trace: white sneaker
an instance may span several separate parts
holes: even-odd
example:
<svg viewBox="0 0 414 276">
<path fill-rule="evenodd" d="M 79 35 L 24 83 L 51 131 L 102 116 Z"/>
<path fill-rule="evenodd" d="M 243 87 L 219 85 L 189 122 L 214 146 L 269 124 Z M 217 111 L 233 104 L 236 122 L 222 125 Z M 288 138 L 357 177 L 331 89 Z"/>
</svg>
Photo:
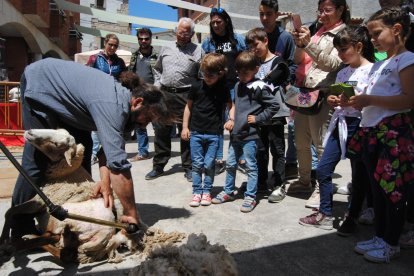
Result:
<svg viewBox="0 0 414 276">
<path fill-rule="evenodd" d="M 278 203 L 282 201 L 286 196 L 286 191 L 284 187 L 283 186 L 279 186 L 281 187 L 278 187 L 269 195 L 268 200 L 269 203 Z"/>
<path fill-rule="evenodd" d="M 384 248 L 375 250 L 369 251 L 364 254 L 364 257 L 366 260 L 378 263 L 389 263 L 391 259 L 393 259 L 400 256 L 400 247 L 398 246 L 391 246 L 384 242 Z"/>
<path fill-rule="evenodd" d="M 348 182 L 348 184 L 344 186 L 339 187 L 336 192 L 336 193 L 344 195 L 349 195 L 351 194 L 352 184 L 351 182 Z"/>
<path fill-rule="evenodd" d="M 317 208 L 317 210 L 320 206 L 320 194 L 319 187 L 317 184 L 314 191 L 310 197 L 307 201 L 305 205 L 305 207 L 310 208 Z"/>
<path fill-rule="evenodd" d="M 374 222 L 375 216 L 374 209 L 372 208 L 366 208 L 366 209 L 362 211 L 360 215 L 358 220 L 360 224 L 372 225 Z"/>
</svg>

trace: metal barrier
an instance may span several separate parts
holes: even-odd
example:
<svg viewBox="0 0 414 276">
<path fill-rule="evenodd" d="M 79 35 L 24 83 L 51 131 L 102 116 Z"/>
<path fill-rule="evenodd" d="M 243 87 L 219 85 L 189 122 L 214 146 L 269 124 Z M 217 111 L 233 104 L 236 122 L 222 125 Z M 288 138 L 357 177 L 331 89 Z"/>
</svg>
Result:
<svg viewBox="0 0 414 276">
<path fill-rule="evenodd" d="M 6 135 L 12 133 L 16 135 L 20 135 L 21 131 L 16 130 L 23 130 L 22 113 L 22 107 L 20 99 L 19 82 L 0 81 L 0 135 Z"/>
</svg>

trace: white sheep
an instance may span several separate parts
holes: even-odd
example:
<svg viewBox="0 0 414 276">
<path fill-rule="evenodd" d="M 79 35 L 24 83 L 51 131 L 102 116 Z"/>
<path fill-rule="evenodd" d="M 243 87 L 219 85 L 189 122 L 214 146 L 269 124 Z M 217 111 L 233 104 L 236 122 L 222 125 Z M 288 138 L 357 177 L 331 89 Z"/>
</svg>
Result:
<svg viewBox="0 0 414 276">
<path fill-rule="evenodd" d="M 115 221 L 122 212 L 122 205 L 116 200 L 116 212 L 108 208 L 104 208 L 103 198 L 91 199 L 91 194 L 94 184 L 91 176 L 81 165 L 85 148 L 80 144 L 76 145 L 74 138 L 65 130 L 37 129 L 26 131 L 24 136 L 27 142 L 33 145 L 47 156 L 53 162 L 49 163 L 45 173 L 46 183 L 42 190 L 54 204 L 60 205 L 70 213 L 82 215 L 108 221 Z M 46 209 L 46 205 L 38 195 L 31 200 L 11 208 L 6 212 L 6 220 L 0 240 L 4 241 L 8 239 L 11 219 L 14 215 L 29 213 L 36 215 L 39 231 L 44 234 L 40 238 L 34 235 L 25 236 L 26 239 L 38 239 L 40 243 L 45 242 L 56 241 L 53 247 L 49 245 L 44 248 L 65 262 L 74 261 L 82 263 L 92 262 L 107 258 L 112 262 L 118 262 L 122 260 L 122 255 L 118 254 L 117 249 L 124 245 L 133 252 L 138 245 L 142 250 L 146 246 L 138 244 L 143 236 L 137 235 L 127 235 L 122 231 L 115 232 L 115 228 L 68 219 L 60 221 L 49 215 Z M 171 241 L 180 241 L 184 236 L 172 234 Z M 145 235 L 153 235 L 153 231 L 146 231 Z M 31 241 L 30 245 L 36 244 Z"/>
<path fill-rule="evenodd" d="M 131 251 L 141 252 L 142 257 L 147 258 L 141 265 L 131 271 L 129 275 L 238 275 L 234 259 L 222 245 L 211 245 L 203 234 L 198 235 L 192 234 L 188 236 L 187 243 L 178 247 L 173 245 L 183 240 L 186 235 L 178 232 L 165 233 L 158 229 L 148 228 L 141 224 L 142 234 L 126 235 L 121 231 L 115 232 L 114 228 L 69 219 L 59 221 L 47 213 L 46 206 L 39 196 L 35 196 L 32 200 L 9 209 L 6 214 L 6 220 L 0 240 L 7 240 L 9 233 L 9 222 L 13 215 L 27 213 L 36 214 L 39 230 L 44 234 L 40 237 L 33 235 L 26 236 L 29 246 L 42 245 L 48 251 L 65 262 L 74 261 L 85 263 L 101 260 L 106 258 L 111 262 L 120 262 L 123 256 L 116 251 L 121 245 L 125 245 Z M 91 199 L 91 193 L 94 183 L 91 176 L 81 165 L 85 148 L 80 144 L 76 145 L 74 138 L 64 129 L 58 130 L 31 130 L 25 132 L 25 139 L 45 154 L 52 161 L 48 165 L 46 172 L 47 184 L 41 189 L 53 203 L 67 209 L 70 213 L 84 215 L 104 220 L 115 221 L 122 212 L 122 205 L 116 200 L 116 212 L 103 207 L 103 198 Z"/>
</svg>

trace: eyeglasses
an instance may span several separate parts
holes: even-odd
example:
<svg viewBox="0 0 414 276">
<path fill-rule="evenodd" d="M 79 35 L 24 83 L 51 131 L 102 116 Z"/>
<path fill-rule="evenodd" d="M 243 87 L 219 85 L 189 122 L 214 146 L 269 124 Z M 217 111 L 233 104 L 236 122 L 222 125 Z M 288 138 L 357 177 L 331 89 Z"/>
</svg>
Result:
<svg viewBox="0 0 414 276">
<path fill-rule="evenodd" d="M 148 37 L 138 37 L 138 40 L 141 41 L 148 41 L 151 39 Z"/>
<path fill-rule="evenodd" d="M 211 13 L 216 13 L 220 14 L 224 12 L 224 9 L 222 8 L 215 8 L 215 7 L 211 9 Z"/>
<path fill-rule="evenodd" d="M 117 44 L 108 43 L 107 45 L 110 47 L 118 48 L 119 45 Z"/>
<path fill-rule="evenodd" d="M 316 11 L 316 14 L 319 16 L 323 14 L 328 15 L 328 14 L 332 14 L 336 9 L 334 8 L 332 9 L 321 9 Z"/>
</svg>

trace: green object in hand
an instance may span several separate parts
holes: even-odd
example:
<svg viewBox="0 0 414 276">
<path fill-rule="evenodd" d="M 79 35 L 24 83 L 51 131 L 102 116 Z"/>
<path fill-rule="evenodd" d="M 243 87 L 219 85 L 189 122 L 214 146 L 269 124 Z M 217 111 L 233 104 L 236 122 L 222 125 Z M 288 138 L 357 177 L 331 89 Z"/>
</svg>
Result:
<svg viewBox="0 0 414 276">
<path fill-rule="evenodd" d="M 342 83 L 335 83 L 330 86 L 330 90 L 331 94 L 339 96 L 340 94 L 344 94 L 347 98 L 349 98 L 355 95 L 355 92 L 353 86 L 348 84 Z"/>
</svg>

